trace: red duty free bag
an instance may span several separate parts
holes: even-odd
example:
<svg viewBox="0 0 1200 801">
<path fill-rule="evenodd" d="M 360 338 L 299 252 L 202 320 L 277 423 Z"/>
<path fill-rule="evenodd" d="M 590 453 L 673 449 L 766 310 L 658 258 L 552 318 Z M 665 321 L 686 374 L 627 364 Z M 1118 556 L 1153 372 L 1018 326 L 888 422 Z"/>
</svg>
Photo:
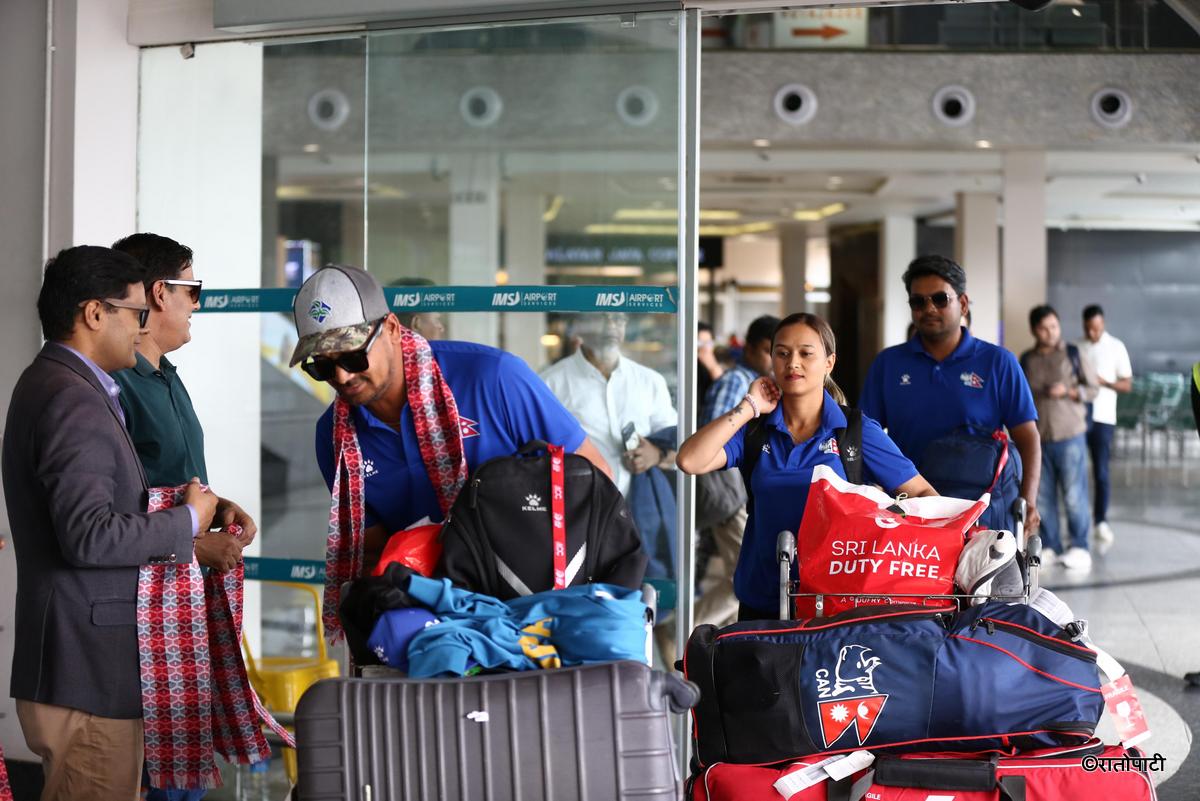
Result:
<svg viewBox="0 0 1200 801">
<path fill-rule="evenodd" d="M 425 577 L 431 577 L 441 556 L 442 546 L 440 538 L 442 524 L 421 524 L 395 532 L 387 541 L 372 575 L 381 576 L 391 563 L 398 563 L 408 567 Z"/>
<path fill-rule="evenodd" d="M 988 506 L 989 494 L 975 501 L 940 496 L 904 499 L 899 502 L 874 487 L 850 484 L 825 465 L 816 466 L 797 538 L 799 592 L 824 594 L 824 617 L 862 605 L 922 603 L 919 597 L 858 598 L 862 595 L 944 595 L 952 593 L 957 562 L 969 530 Z M 810 618 L 816 615 L 814 597 L 797 597 L 795 609 L 796 618 Z"/>
</svg>

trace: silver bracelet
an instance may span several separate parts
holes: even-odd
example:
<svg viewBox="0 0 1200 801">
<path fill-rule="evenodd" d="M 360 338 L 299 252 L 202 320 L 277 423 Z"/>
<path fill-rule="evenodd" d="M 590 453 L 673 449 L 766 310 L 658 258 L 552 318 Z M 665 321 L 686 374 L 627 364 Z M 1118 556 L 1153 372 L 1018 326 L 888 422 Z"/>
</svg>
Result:
<svg viewBox="0 0 1200 801">
<path fill-rule="evenodd" d="M 758 418 L 760 415 L 760 411 L 758 406 L 756 402 L 748 392 L 744 397 L 744 399 L 750 406 L 753 410 L 754 414 L 754 418 Z"/>
</svg>

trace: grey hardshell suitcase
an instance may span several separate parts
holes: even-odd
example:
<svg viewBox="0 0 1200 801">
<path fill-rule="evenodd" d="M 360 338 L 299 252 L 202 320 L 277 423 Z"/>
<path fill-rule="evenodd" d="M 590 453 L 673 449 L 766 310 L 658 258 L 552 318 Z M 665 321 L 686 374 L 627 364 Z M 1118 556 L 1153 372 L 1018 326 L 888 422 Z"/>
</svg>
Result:
<svg viewBox="0 0 1200 801">
<path fill-rule="evenodd" d="M 681 795 L 670 713 L 682 714 L 698 700 L 698 688 L 682 679 L 630 660 L 566 668 L 453 679 L 425 680 L 390 678 L 330 679 L 318 682 L 300 698 L 295 716 L 299 775 L 296 794 L 301 801 L 351 800 L 356 801 L 587 801 L 676 799 Z"/>
</svg>

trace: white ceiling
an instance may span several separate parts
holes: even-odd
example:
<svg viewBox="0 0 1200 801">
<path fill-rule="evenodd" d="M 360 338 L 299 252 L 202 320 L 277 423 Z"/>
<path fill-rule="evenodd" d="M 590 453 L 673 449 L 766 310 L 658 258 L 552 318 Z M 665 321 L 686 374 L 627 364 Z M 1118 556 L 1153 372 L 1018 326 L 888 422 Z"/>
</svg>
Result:
<svg viewBox="0 0 1200 801">
<path fill-rule="evenodd" d="M 748 146 L 737 148 L 709 148 L 701 151 L 701 204 L 703 209 L 739 212 L 735 224 L 791 222 L 793 213 L 841 204 L 846 208 L 827 218 L 830 225 L 873 222 L 887 215 L 911 215 L 936 224 L 952 222 L 956 192 L 1003 193 L 1003 154 L 994 150 L 795 150 Z M 1050 151 L 1046 158 L 1046 214 L 1050 227 L 1200 230 L 1200 147 L 1165 151 Z M 507 154 L 501 163 L 502 191 L 516 188 L 562 198 L 557 216 L 548 224 L 553 233 L 583 233 L 584 225 L 614 221 L 618 210 L 675 207 L 674 153 L 628 155 L 608 153 Z M 450 189 L 443 158 L 430 154 L 410 154 L 371 154 L 372 195 L 388 202 L 430 207 L 448 206 Z M 362 197 L 362 159 L 323 158 L 319 156 L 283 158 L 280 165 L 282 195 L 299 198 L 353 200 Z"/>
</svg>

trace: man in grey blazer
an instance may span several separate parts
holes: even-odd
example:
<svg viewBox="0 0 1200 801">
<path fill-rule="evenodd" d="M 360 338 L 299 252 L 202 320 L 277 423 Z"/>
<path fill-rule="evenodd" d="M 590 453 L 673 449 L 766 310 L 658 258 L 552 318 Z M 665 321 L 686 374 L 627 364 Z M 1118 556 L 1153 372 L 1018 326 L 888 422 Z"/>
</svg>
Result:
<svg viewBox="0 0 1200 801">
<path fill-rule="evenodd" d="M 11 689 L 26 742 L 42 759 L 46 782 L 42 799 L 136 799 L 140 784 L 143 749 L 142 711 L 135 615 L 138 569 L 142 564 L 189 563 L 193 556 L 193 536 L 210 528 L 217 500 L 194 480 L 181 507 L 149 514 L 146 481 L 116 397 L 120 389 L 107 373 L 132 366 L 147 314 L 141 267 L 132 257 L 106 248 L 83 246 L 63 250 L 47 264 L 37 308 L 47 343 L 16 384 L 10 404 L 3 446 L 3 482 L 17 565 L 15 648 Z"/>
</svg>

